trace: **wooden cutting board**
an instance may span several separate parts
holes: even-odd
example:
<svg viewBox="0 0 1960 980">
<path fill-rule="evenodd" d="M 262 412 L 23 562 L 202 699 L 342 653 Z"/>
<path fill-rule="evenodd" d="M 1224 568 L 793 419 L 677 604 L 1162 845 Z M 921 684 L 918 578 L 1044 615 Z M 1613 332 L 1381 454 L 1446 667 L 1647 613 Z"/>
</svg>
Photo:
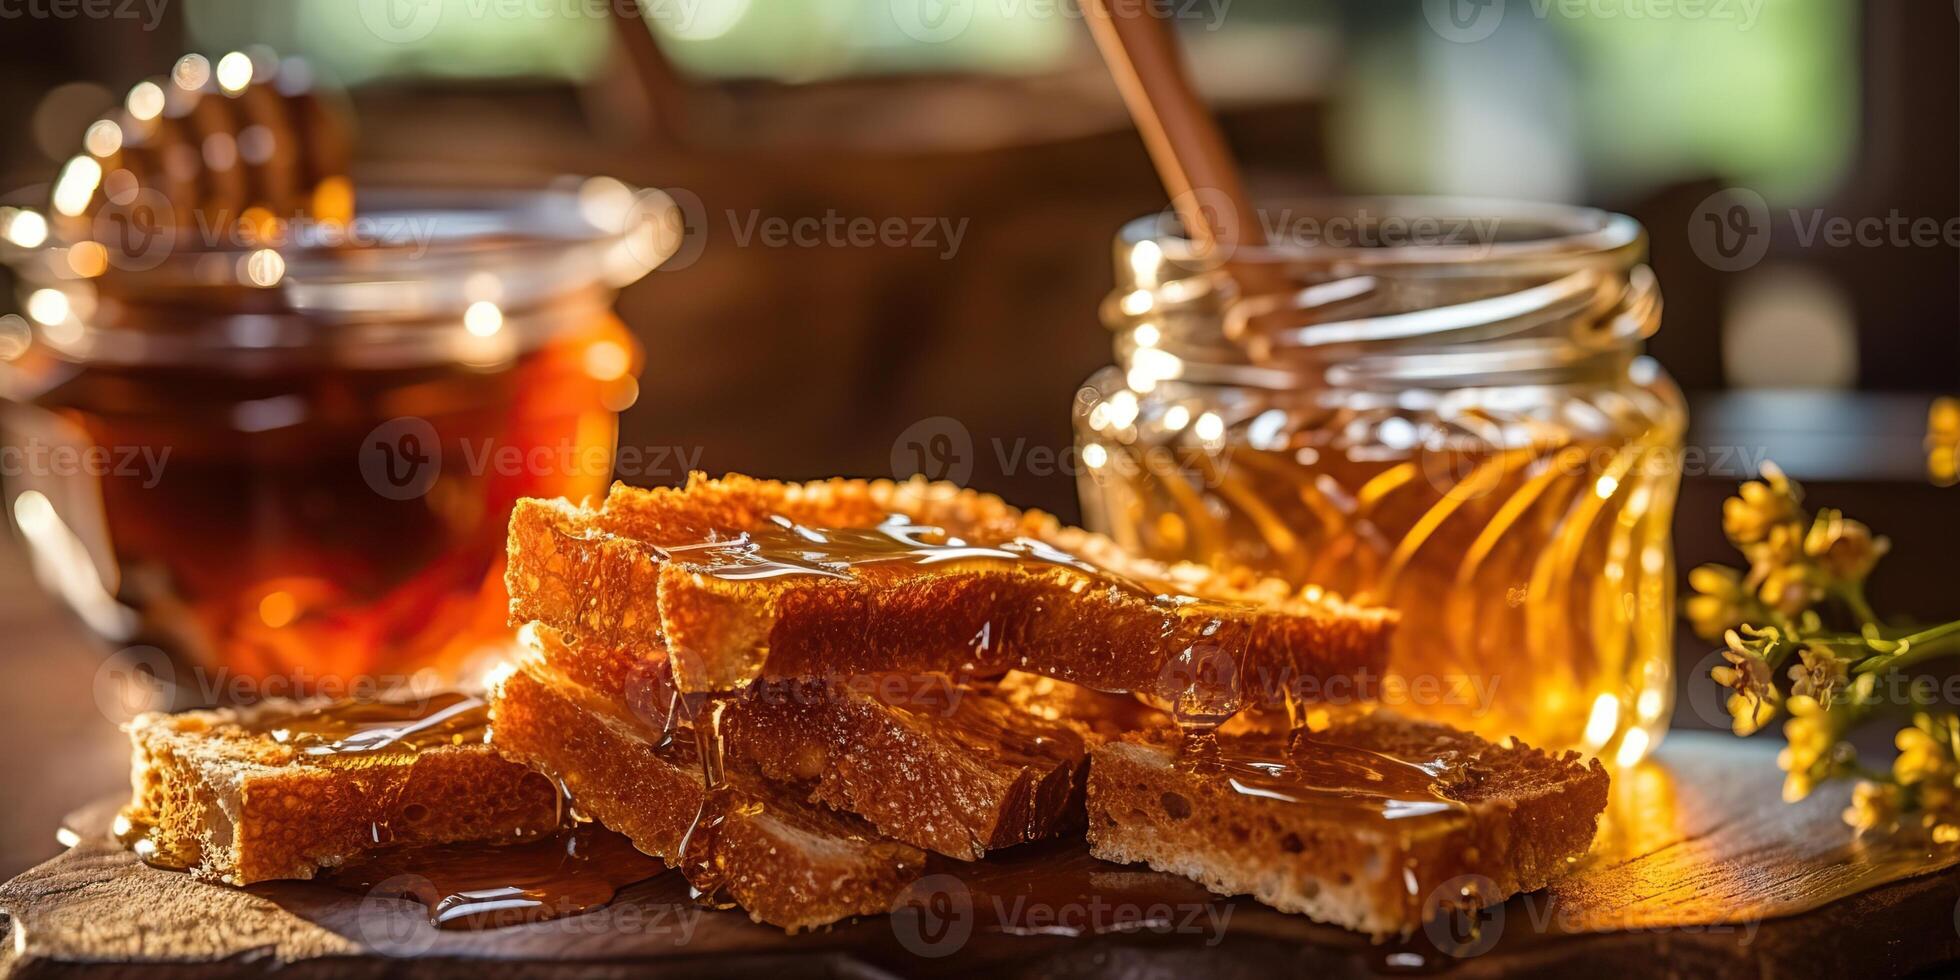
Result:
<svg viewBox="0 0 1960 980">
<path fill-rule="evenodd" d="M 1214 899 L 1181 879 L 1093 860 L 1075 841 L 1021 848 L 926 887 L 932 904 L 796 937 L 751 922 L 743 914 L 696 909 L 673 873 L 631 886 L 608 908 L 573 918 L 476 933 L 435 930 L 419 906 L 346 892 L 315 882 L 274 882 L 239 891 L 144 867 L 107 838 L 117 800 L 76 813 L 63 832 L 71 850 L 0 887 L 9 936 L 0 950 L 0 974 L 10 977 L 148 974 L 398 977 L 639 976 L 653 968 L 679 975 L 766 971 L 776 977 L 929 975 L 1040 976 L 1333 976 L 1442 971 L 1459 976 L 1568 975 L 1584 970 L 1628 976 L 1897 976 L 1960 963 L 1960 850 L 1892 839 L 1857 840 L 1838 818 L 1847 794 L 1840 786 L 1795 806 L 1779 803 L 1772 744 L 1699 733 L 1676 733 L 1650 763 L 1615 777 L 1614 801 L 1592 854 L 1556 886 L 1484 912 L 1479 923 L 1439 921 L 1406 941 L 1384 944 L 1241 900 Z M 1038 894 L 1024 884 L 1038 868 L 1048 883 Z"/>
</svg>

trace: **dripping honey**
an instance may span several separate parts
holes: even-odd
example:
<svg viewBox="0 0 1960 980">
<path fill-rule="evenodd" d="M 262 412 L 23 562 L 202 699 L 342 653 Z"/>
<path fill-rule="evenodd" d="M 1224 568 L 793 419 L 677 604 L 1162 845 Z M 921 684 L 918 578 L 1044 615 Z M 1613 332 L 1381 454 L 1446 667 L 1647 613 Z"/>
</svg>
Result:
<svg viewBox="0 0 1960 980">
<path fill-rule="evenodd" d="M 537 840 L 497 845 L 481 843 L 425 846 L 380 852 L 328 875 L 328 884 L 361 894 L 408 898 L 426 907 L 431 923 L 443 929 L 484 930 L 582 914 L 609 904 L 621 888 L 665 872 L 666 864 L 637 850 L 622 836 L 590 823 L 574 824 Z"/>
</svg>

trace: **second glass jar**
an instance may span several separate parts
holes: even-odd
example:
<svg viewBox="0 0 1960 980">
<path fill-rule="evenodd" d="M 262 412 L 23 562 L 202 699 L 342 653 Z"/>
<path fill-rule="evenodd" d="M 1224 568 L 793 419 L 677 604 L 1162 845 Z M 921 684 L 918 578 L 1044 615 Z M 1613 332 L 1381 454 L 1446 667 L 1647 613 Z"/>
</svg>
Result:
<svg viewBox="0 0 1960 980">
<path fill-rule="evenodd" d="M 1670 535 L 1686 414 L 1678 389 L 1640 347 L 1658 325 L 1660 304 L 1639 225 L 1626 217 L 1577 208 L 1461 201 L 1378 200 L 1295 204 L 1287 227 L 1312 230 L 1312 239 L 1241 250 L 1229 257 L 1236 273 L 1255 263 L 1287 290 L 1242 296 L 1232 276 L 1152 218 L 1126 225 L 1116 243 L 1117 289 L 1104 306 L 1118 362 L 1088 379 L 1074 406 L 1086 522 L 1138 554 L 1256 571 L 1397 609 L 1401 617 L 1385 683 L 1369 693 L 1397 710 L 1551 748 L 1575 748 L 1628 765 L 1647 755 L 1665 729 L 1672 706 L 1673 560 Z"/>
</svg>

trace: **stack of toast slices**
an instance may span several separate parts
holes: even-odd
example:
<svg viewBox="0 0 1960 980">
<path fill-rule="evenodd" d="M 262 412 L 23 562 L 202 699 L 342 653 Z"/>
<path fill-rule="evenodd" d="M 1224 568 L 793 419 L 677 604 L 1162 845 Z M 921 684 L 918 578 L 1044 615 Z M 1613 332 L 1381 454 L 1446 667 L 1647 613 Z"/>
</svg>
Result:
<svg viewBox="0 0 1960 980">
<path fill-rule="evenodd" d="M 685 874 L 700 899 L 794 931 L 890 910 L 918 878 L 1030 841 L 1084 835 L 1095 856 L 1187 876 L 1214 890 L 1381 936 L 1408 932 L 1443 905 L 1483 905 L 1544 884 L 1589 848 L 1609 780 L 1600 763 L 1504 744 L 1356 704 L 1314 703 L 1315 692 L 1363 689 L 1384 670 L 1394 615 L 1252 575 L 1134 559 L 1100 536 L 940 483 L 836 480 L 804 484 L 695 476 L 679 489 L 615 488 L 599 507 L 522 500 L 512 517 L 507 581 L 522 651 L 493 678 L 482 703 L 462 696 L 402 721 L 337 726 L 308 721 L 304 705 L 143 717 L 132 724 L 136 790 L 124 827 L 153 860 L 231 883 L 310 875 L 383 844 L 524 839 L 575 813 L 599 822 Z"/>
</svg>

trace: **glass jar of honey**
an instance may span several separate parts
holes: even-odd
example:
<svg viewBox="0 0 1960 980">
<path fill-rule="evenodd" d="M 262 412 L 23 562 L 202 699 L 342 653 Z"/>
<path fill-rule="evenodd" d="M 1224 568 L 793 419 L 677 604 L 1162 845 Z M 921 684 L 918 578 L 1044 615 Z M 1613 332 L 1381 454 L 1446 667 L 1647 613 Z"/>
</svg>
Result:
<svg viewBox="0 0 1960 980">
<path fill-rule="evenodd" d="M 360 215 L 349 222 L 283 229 L 275 242 L 187 241 L 188 226 L 165 232 L 159 256 L 139 242 L 20 242 L 10 249 L 28 319 L 14 318 L 0 357 L 8 509 L 41 578 L 111 643 L 160 647 L 176 669 L 193 668 L 204 687 L 178 702 L 362 693 L 353 684 L 394 685 L 429 667 L 452 677 L 507 639 L 501 570 L 509 511 L 519 496 L 579 498 L 602 492 L 611 478 L 618 412 L 635 401 L 641 351 L 610 309 L 615 290 L 653 268 L 663 255 L 642 196 L 605 178 L 523 188 L 434 189 L 362 187 Z M 124 221 L 140 233 L 158 233 L 156 224 Z"/>
<path fill-rule="evenodd" d="M 1641 347 L 1659 324 L 1660 302 L 1640 227 L 1628 217 L 1575 208 L 1469 201 L 1397 199 L 1306 203 L 1264 212 L 1274 243 L 1209 257 L 1155 218 L 1126 225 L 1115 244 L 1118 285 L 1102 312 L 1115 337 L 1116 365 L 1089 378 L 1074 405 L 1085 520 L 1138 554 L 1253 570 L 1400 611 L 1389 674 L 1370 696 L 1397 710 L 1551 748 L 1575 748 L 1630 765 L 1653 748 L 1672 710 L 1673 559 L 1669 534 L 1687 413 L 1677 388 Z M 1246 280 L 1278 284 L 1252 295 L 1236 285 Z"/>
</svg>

